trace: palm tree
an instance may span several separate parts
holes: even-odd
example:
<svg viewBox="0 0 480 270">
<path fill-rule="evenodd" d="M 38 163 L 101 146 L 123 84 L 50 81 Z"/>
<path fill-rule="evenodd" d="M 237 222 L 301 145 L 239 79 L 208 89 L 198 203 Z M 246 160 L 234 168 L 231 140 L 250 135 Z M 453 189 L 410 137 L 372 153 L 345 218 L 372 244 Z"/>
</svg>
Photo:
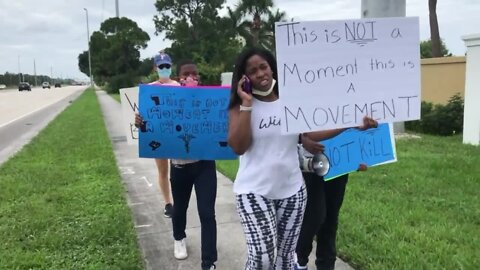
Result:
<svg viewBox="0 0 480 270">
<path fill-rule="evenodd" d="M 272 50 L 270 51 L 275 52 L 275 23 L 278 22 L 282 22 L 287 21 L 287 18 L 286 13 L 278 9 L 274 12 L 270 11 L 268 13 L 268 17 L 266 22 L 264 22 L 264 28 L 266 32 L 266 36 L 269 43 L 269 46 L 265 48 Z"/>
<path fill-rule="evenodd" d="M 429 8 L 430 30 L 431 34 L 432 52 L 432 57 L 440 57 L 442 56 L 441 49 L 441 39 L 440 39 L 438 23 L 436 11 L 437 0 L 429 0 Z"/>
<path fill-rule="evenodd" d="M 238 5 L 233 10 L 229 7 L 227 7 L 228 17 L 231 23 L 232 28 L 233 28 L 237 35 L 243 38 L 244 45 L 248 46 L 252 46 L 253 42 L 253 39 L 251 34 L 250 29 L 251 22 L 245 19 L 244 18 L 244 13 Z"/>
<path fill-rule="evenodd" d="M 270 50 L 274 50 L 274 23 L 277 21 L 285 21 L 286 17 L 286 14 L 277 9 L 274 13 L 270 9 L 273 4 L 271 0 L 262 1 L 243 0 L 233 10 L 228 7 L 227 9 L 229 18 L 237 34 L 243 38 L 247 47 L 262 47 Z M 248 18 L 254 18 L 252 20 Z"/>
<path fill-rule="evenodd" d="M 262 28 L 262 22 L 261 15 L 268 14 L 269 10 L 273 5 L 273 0 L 242 0 L 238 7 L 243 11 L 244 15 L 248 14 L 253 16 L 253 21 L 251 22 L 250 31 L 252 35 L 253 40 L 252 41 L 254 46 L 258 46 L 260 39 L 260 32 Z"/>
</svg>

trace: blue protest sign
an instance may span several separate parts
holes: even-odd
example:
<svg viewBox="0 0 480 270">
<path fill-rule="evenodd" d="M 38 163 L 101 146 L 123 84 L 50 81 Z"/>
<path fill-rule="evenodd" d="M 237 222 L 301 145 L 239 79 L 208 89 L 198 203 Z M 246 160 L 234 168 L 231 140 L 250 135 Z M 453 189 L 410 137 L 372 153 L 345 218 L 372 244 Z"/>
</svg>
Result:
<svg viewBox="0 0 480 270">
<path fill-rule="evenodd" d="M 375 128 L 370 129 L 363 131 L 353 128 L 347 130 L 333 138 L 320 142 L 325 146 L 325 150 L 324 154 L 328 157 L 330 165 L 330 169 L 327 175 L 323 176 L 325 180 L 329 180 L 338 176 L 357 170 L 361 163 L 365 164 L 369 167 L 383 163 L 396 161 L 395 152 L 391 131 L 388 124 L 384 123 Z"/>
<path fill-rule="evenodd" d="M 145 122 L 144 126 L 140 128 L 139 137 L 139 156 L 150 158 L 166 158 L 200 160 L 235 159 L 237 157 L 227 143 L 228 123 L 228 105 L 230 92 L 228 87 L 188 87 L 157 85 L 139 85 L 139 111 Z"/>
</svg>

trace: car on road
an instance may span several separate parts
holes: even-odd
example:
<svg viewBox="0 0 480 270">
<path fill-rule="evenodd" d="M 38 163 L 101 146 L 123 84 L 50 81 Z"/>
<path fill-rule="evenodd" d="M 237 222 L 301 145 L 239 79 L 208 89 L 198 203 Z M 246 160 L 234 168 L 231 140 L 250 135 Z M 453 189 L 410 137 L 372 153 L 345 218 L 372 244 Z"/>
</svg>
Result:
<svg viewBox="0 0 480 270">
<path fill-rule="evenodd" d="M 54 87 L 57 88 L 61 88 L 61 84 L 59 83 L 55 83 Z"/>
<path fill-rule="evenodd" d="M 43 82 L 42 85 L 42 89 L 48 88 L 49 89 L 50 89 L 50 85 L 49 82 Z"/>
<path fill-rule="evenodd" d="M 31 87 L 29 83 L 27 82 L 21 82 L 18 87 L 18 90 L 21 91 L 31 91 Z"/>
</svg>

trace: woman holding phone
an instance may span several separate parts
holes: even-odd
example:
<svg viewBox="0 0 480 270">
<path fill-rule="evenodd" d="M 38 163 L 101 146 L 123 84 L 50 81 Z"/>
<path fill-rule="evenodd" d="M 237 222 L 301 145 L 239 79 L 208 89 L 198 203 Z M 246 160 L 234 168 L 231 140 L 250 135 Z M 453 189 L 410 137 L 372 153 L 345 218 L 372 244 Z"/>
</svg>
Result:
<svg viewBox="0 0 480 270">
<path fill-rule="evenodd" d="M 233 150 L 240 155 L 240 162 L 234 185 L 237 209 L 243 227 L 248 249 L 248 256 L 245 269 L 294 269 L 294 254 L 301 227 L 307 196 L 298 160 L 297 145 L 299 141 L 309 140 L 318 141 L 330 138 L 340 133 L 343 129 L 309 133 L 281 135 L 281 123 L 279 114 L 281 110 L 277 82 L 277 69 L 275 57 L 267 50 L 256 48 L 251 48 L 243 51 L 238 57 L 232 79 L 231 97 L 229 107 L 229 126 L 228 141 Z M 322 145 L 312 144 L 312 148 L 306 149 L 313 153 L 321 151 Z M 250 92 L 248 88 L 250 82 L 252 87 Z"/>
</svg>

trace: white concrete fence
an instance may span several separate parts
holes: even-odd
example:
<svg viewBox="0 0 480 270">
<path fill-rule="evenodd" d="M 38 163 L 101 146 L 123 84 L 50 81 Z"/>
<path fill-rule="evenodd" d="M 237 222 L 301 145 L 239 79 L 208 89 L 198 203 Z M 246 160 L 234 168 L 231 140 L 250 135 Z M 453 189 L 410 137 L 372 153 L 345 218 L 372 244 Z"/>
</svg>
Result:
<svg viewBox="0 0 480 270">
<path fill-rule="evenodd" d="M 462 37 L 466 45 L 467 49 L 466 70 L 465 93 L 464 119 L 463 140 L 464 144 L 480 145 L 480 34 L 473 34 Z"/>
</svg>

